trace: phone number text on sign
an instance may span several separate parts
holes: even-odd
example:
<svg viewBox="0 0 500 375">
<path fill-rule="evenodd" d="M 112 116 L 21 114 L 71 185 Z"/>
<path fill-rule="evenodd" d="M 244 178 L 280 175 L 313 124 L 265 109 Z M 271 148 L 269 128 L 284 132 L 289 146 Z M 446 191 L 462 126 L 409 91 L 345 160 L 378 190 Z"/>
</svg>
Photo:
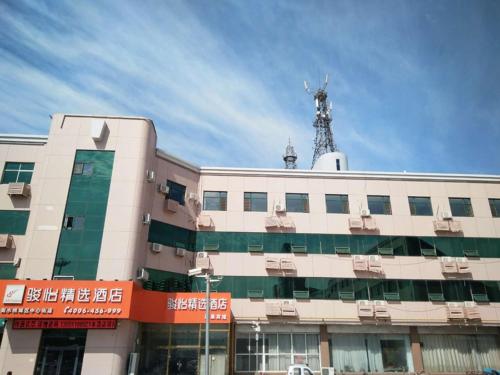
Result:
<svg viewBox="0 0 500 375">
<path fill-rule="evenodd" d="M 79 308 L 68 306 L 66 306 L 63 311 L 65 315 L 66 314 L 89 315 L 115 314 L 121 314 L 122 310 L 121 308 Z"/>
</svg>

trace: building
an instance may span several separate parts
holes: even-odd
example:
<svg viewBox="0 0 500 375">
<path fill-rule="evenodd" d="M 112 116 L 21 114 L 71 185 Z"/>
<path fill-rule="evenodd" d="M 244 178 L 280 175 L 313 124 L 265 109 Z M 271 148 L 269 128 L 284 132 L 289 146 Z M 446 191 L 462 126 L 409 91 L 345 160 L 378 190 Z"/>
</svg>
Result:
<svg viewBox="0 0 500 375">
<path fill-rule="evenodd" d="M 500 176 L 426 174 L 270 169 L 199 168 L 157 149 L 155 127 L 150 119 L 54 114 L 48 137 L 5 135 L 0 137 L 0 159 L 3 169 L 0 191 L 0 275 L 0 316 L 6 320 L 0 350 L 0 374 L 122 374 L 139 363 L 139 374 L 199 374 L 203 368 L 204 334 L 202 300 L 180 292 L 203 292 L 204 278 L 188 277 L 188 271 L 207 262 L 221 280 L 213 285 L 218 295 L 210 333 L 210 374 L 280 373 L 292 362 L 308 363 L 315 372 L 326 366 L 344 372 L 410 372 L 457 373 L 489 367 L 500 367 L 499 327 L 500 323 Z M 231 316 L 225 316 L 226 302 Z"/>
</svg>

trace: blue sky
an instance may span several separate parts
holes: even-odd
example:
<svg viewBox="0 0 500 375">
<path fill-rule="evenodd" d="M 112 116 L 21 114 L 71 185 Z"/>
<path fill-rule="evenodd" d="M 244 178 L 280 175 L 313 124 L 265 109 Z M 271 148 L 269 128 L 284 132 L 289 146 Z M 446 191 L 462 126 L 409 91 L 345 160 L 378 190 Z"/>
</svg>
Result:
<svg viewBox="0 0 500 375">
<path fill-rule="evenodd" d="M 350 170 L 474 173 L 500 174 L 500 2 L 494 0 L 460 1 L 296 1 L 247 0 L 233 1 L 0 1 L 0 133 L 47 134 L 50 114 L 56 112 L 146 116 L 152 118 L 157 128 L 159 147 L 198 165 L 282 168 L 281 157 L 289 136 L 296 148 L 299 168 L 309 169 L 311 163 L 314 137 L 312 98 L 303 91 L 303 80 L 307 79 L 314 88 L 329 73 L 329 97 L 333 102 L 334 135 L 339 148 L 348 154 Z"/>
</svg>

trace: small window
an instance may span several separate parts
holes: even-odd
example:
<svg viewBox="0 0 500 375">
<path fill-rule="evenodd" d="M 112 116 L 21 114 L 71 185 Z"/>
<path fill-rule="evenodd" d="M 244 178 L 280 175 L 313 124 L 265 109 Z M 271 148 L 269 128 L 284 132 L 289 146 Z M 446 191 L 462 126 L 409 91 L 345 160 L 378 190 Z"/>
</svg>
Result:
<svg viewBox="0 0 500 375">
<path fill-rule="evenodd" d="M 248 211 L 265 212 L 267 211 L 267 193 L 253 192 L 244 192 L 244 211 Z"/>
<path fill-rule="evenodd" d="M 78 162 L 74 164 L 73 173 L 74 175 L 78 175 L 91 176 L 93 173 L 93 164 L 91 163 Z"/>
<path fill-rule="evenodd" d="M 64 222 L 63 225 L 64 229 L 69 230 L 83 230 L 84 228 L 85 218 L 80 216 L 65 216 Z"/>
<path fill-rule="evenodd" d="M 339 195 L 327 194 L 326 197 L 326 207 L 327 213 L 329 213 L 349 214 L 349 212 L 348 195 Z"/>
<path fill-rule="evenodd" d="M 205 191 L 203 199 L 203 209 L 209 211 L 227 211 L 227 192 L 223 191 L 219 192 L 211 191 Z"/>
<path fill-rule="evenodd" d="M 371 214 L 390 215 L 392 214 L 392 210 L 391 206 L 390 197 L 388 196 L 380 196 L 370 195 L 367 197 L 368 203 L 368 207 Z"/>
<path fill-rule="evenodd" d="M 287 212 L 297 212 L 308 213 L 309 211 L 308 194 L 286 193 L 286 208 Z"/>
<path fill-rule="evenodd" d="M 433 214 L 432 206 L 430 197 L 408 197 L 411 215 L 414 216 L 432 216 Z"/>
<path fill-rule="evenodd" d="M 493 217 L 500 217 L 500 199 L 496 199 L 490 198 L 489 201 L 489 203 L 491 211 Z"/>
<path fill-rule="evenodd" d="M 6 162 L 5 165 L 2 177 L 1 184 L 14 183 L 18 182 L 21 183 L 30 183 L 32 176 L 34 167 L 34 163 L 9 162 Z"/>
<path fill-rule="evenodd" d="M 336 170 L 339 171 L 340 171 L 340 159 L 336 159 Z"/>
<path fill-rule="evenodd" d="M 166 195 L 166 199 L 170 199 L 176 201 L 181 205 L 185 205 L 185 198 L 186 186 L 177 183 L 169 180 L 167 180 L 167 185 L 169 188 L 169 193 L 167 197 Z"/>
<path fill-rule="evenodd" d="M 472 217 L 474 216 L 470 198 L 449 198 L 449 202 L 451 210 L 451 212 L 453 216 L 462 217 Z"/>
</svg>

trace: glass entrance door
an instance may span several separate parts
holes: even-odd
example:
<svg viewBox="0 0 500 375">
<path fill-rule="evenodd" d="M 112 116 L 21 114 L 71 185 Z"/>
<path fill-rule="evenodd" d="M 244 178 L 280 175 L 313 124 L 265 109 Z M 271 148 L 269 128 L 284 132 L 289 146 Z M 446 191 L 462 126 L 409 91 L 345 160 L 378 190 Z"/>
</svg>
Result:
<svg viewBox="0 0 500 375">
<path fill-rule="evenodd" d="M 57 347 L 53 347 L 49 346 L 45 348 L 43 356 L 40 375 L 76 375 L 80 374 L 82 355 L 79 353 L 83 350 L 77 345 L 71 345 L 73 346 Z"/>
</svg>

